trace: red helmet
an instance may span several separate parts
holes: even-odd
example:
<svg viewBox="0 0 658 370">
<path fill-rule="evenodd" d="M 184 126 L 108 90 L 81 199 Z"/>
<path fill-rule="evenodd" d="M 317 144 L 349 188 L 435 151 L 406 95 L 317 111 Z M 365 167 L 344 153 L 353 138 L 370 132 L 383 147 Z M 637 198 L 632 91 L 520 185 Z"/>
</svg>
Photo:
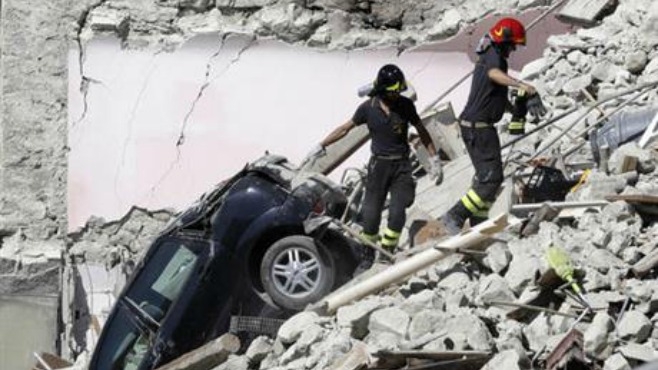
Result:
<svg viewBox="0 0 658 370">
<path fill-rule="evenodd" d="M 526 33 L 524 25 L 516 19 L 508 17 L 500 19 L 489 31 L 489 35 L 492 41 L 498 43 L 503 43 L 507 42 L 515 44 L 526 45 Z"/>
</svg>

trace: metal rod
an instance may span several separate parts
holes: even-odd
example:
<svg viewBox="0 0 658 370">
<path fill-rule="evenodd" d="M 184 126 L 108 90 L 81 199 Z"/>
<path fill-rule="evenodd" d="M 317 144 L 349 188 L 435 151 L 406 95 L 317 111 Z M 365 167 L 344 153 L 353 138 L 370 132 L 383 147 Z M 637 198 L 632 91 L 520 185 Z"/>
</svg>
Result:
<svg viewBox="0 0 658 370">
<path fill-rule="evenodd" d="M 593 201 L 582 201 L 548 202 L 542 203 L 520 204 L 513 205 L 511 208 L 511 213 L 517 213 L 530 212 L 541 208 L 545 204 L 560 209 L 576 208 L 587 207 L 602 207 L 607 205 L 611 202 L 604 200 L 595 200 Z"/>
<path fill-rule="evenodd" d="M 571 114 L 582 108 L 577 106 L 566 111 L 557 116 L 552 118 L 538 126 L 534 129 L 502 145 L 501 150 L 520 141 L 530 136 L 570 114 Z M 653 81 L 628 89 L 600 100 L 593 104 L 585 105 L 588 109 L 582 117 L 586 116 L 593 109 L 609 101 L 616 99 L 633 92 L 658 85 L 658 81 Z M 580 116 L 578 120 L 582 119 Z"/>
<path fill-rule="evenodd" d="M 650 91 L 650 89 L 646 89 L 639 92 L 633 96 L 629 99 L 625 101 L 609 113 L 603 114 L 605 115 L 601 117 L 591 126 L 586 128 L 581 132 L 576 135 L 576 137 L 581 137 L 582 135 L 590 133 L 597 129 L 602 122 L 607 120 L 627 106 L 629 104 L 637 99 L 644 94 Z M 564 155 L 564 158 L 573 153 L 581 147 L 587 141 L 583 141 L 579 143 L 568 149 Z"/>
<path fill-rule="evenodd" d="M 450 87 L 443 93 L 433 101 L 429 104 L 421 111 L 421 115 L 427 112 L 433 108 L 442 100 L 448 95 L 452 92 L 471 76 L 475 72 L 472 70 L 455 83 Z M 526 26 L 526 30 L 529 31 L 549 14 L 555 10 L 559 6 L 567 0 L 560 0 L 554 4 L 541 14 L 532 21 Z"/>
<path fill-rule="evenodd" d="M 562 137 L 580 122 L 584 118 L 596 107 L 597 107 L 603 103 L 599 103 L 591 106 L 575 121 L 568 126 L 562 133 L 551 139 L 548 143 L 538 150 L 531 156 L 529 160 L 534 159 L 542 153 L 547 149 L 552 146 Z M 622 104 L 628 104 L 636 99 L 645 93 L 649 89 L 643 90 L 647 87 L 641 87 L 634 90 L 633 91 L 641 90 L 638 92 L 628 100 Z"/>
<path fill-rule="evenodd" d="M 562 316 L 576 319 L 579 317 L 578 315 L 566 313 L 551 309 L 542 307 L 512 302 L 496 301 L 487 301 L 484 303 L 488 305 L 499 306 L 505 306 L 521 308 L 541 312 Z"/>
</svg>

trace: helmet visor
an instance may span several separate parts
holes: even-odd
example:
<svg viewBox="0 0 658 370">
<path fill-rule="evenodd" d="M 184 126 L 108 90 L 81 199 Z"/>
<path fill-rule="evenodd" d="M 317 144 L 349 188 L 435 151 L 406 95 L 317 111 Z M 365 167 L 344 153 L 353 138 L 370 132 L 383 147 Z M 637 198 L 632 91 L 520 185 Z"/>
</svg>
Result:
<svg viewBox="0 0 658 370">
<path fill-rule="evenodd" d="M 398 81 L 398 82 L 385 88 L 385 91 L 390 92 L 400 93 L 401 92 L 405 89 L 406 86 L 402 83 Z"/>
</svg>

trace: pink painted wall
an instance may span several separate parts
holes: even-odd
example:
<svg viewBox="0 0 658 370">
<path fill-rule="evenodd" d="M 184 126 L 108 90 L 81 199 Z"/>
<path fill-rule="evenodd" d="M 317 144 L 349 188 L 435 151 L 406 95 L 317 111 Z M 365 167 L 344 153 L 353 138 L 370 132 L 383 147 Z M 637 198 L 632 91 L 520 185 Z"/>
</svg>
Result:
<svg viewBox="0 0 658 370">
<path fill-rule="evenodd" d="M 180 210 L 212 187 L 267 151 L 285 156 L 298 164 L 312 147 L 337 125 L 348 120 L 361 100 L 356 94 L 358 87 L 373 80 L 380 66 L 387 63 L 397 63 L 418 92 L 417 107 L 421 110 L 472 69 L 473 65 L 465 51 L 451 52 L 446 50 L 467 50 L 484 31 L 477 30 L 450 41 L 454 46 L 430 46 L 408 51 L 399 56 L 394 49 L 358 51 L 321 51 L 285 45 L 274 41 L 251 43 L 248 37 L 230 37 L 221 48 L 218 35 L 197 37 L 175 52 L 168 53 L 149 50 L 122 50 L 115 39 L 96 39 L 87 46 L 83 73 L 91 79 L 85 99 L 80 90 L 80 69 L 77 51 L 71 51 L 69 61 L 69 137 L 68 196 L 69 230 L 78 229 L 90 216 L 99 216 L 109 220 L 120 218 L 133 205 L 154 209 L 172 207 Z M 367 145 L 331 175 L 337 181 L 346 167 L 363 166 L 368 156 Z M 446 100 L 452 102 L 457 114 L 461 112 L 469 87 L 468 81 L 454 91 Z M 530 59 L 539 57 L 540 47 L 519 52 L 521 58 Z M 184 142 L 177 146 L 183 132 Z"/>
</svg>

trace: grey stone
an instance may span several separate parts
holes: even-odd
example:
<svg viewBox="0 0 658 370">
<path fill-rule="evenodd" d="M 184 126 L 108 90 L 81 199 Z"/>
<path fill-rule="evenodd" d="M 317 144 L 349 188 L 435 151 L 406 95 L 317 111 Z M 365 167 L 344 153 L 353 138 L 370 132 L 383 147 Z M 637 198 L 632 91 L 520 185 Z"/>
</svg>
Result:
<svg viewBox="0 0 658 370">
<path fill-rule="evenodd" d="M 407 334 L 410 318 L 407 313 L 396 307 L 390 307 L 377 310 L 371 314 L 368 329 L 371 334 L 374 332 L 376 333 L 383 332 L 390 333 L 400 338 L 405 338 Z"/>
<path fill-rule="evenodd" d="M 259 26 L 256 31 L 258 34 L 266 36 L 272 35 L 276 35 L 286 42 L 293 43 L 306 40 L 314 33 L 315 29 L 326 21 L 326 17 L 324 13 L 311 11 L 293 4 L 280 4 L 270 7 L 264 8 L 255 13 L 252 18 L 258 22 Z"/>
<path fill-rule="evenodd" d="M 213 368 L 212 370 L 249 370 L 249 361 L 246 357 L 242 356 L 237 356 L 231 355 L 227 360 L 227 361 L 218 366 Z"/>
<path fill-rule="evenodd" d="M 610 82 L 614 80 L 621 68 L 608 61 L 604 60 L 595 63 L 591 71 L 592 78 L 599 81 Z"/>
<path fill-rule="evenodd" d="M 408 336 L 411 341 L 416 340 L 427 334 L 443 329 L 446 325 L 446 322 L 450 319 L 449 315 L 443 312 L 434 310 L 425 310 L 415 315 L 411 320 L 408 331 Z"/>
<path fill-rule="evenodd" d="M 535 352 L 541 350 L 545 344 L 550 335 L 552 335 L 551 330 L 547 317 L 542 313 L 535 318 L 532 322 L 523 329 L 523 332 L 528 341 L 529 348 Z"/>
<path fill-rule="evenodd" d="M 491 360 L 486 363 L 482 370 L 499 370 L 503 369 L 508 370 L 521 370 L 521 367 L 519 365 L 521 358 L 517 352 L 513 350 L 507 350 L 496 354 Z"/>
<path fill-rule="evenodd" d="M 584 267 L 585 275 L 583 286 L 587 291 L 592 292 L 610 288 L 610 282 L 606 275 L 602 274 L 595 269 L 588 267 Z"/>
<path fill-rule="evenodd" d="M 479 294 L 478 298 L 484 302 L 495 301 L 501 301 L 510 302 L 515 300 L 515 296 L 504 278 L 496 274 L 491 274 L 480 280 L 479 289 Z"/>
<path fill-rule="evenodd" d="M 638 360 L 644 362 L 650 362 L 654 361 L 658 359 L 658 353 L 651 346 L 634 343 L 628 343 L 618 348 L 618 351 L 627 359 Z"/>
<path fill-rule="evenodd" d="M 356 9 L 356 5 L 357 1 L 355 0 L 312 0 L 307 2 L 307 7 L 318 7 L 324 9 L 337 9 L 342 10 L 348 12 Z"/>
<path fill-rule="evenodd" d="M 507 268 L 512 258 L 512 256 L 507 247 L 506 243 L 496 242 L 489 246 L 486 251 L 487 255 L 483 260 L 483 264 L 496 273 L 500 273 Z"/>
<path fill-rule="evenodd" d="M 586 89 L 592 84 L 592 74 L 585 74 L 569 80 L 561 89 L 567 94 L 571 94 L 580 93 L 581 90 Z"/>
<path fill-rule="evenodd" d="M 538 258 L 530 256 L 524 257 L 519 254 L 514 256 L 505 275 L 505 279 L 512 291 L 518 294 L 523 290 L 523 288 L 534 282 L 540 273 L 541 264 L 538 259 Z"/>
<path fill-rule="evenodd" d="M 625 55 L 625 60 L 624 67 L 630 72 L 634 74 L 638 74 L 642 72 L 647 64 L 648 60 L 647 54 L 641 50 L 637 50 Z"/>
<path fill-rule="evenodd" d="M 367 335 L 368 331 L 368 326 L 370 314 L 374 311 L 384 306 L 384 304 L 379 298 L 375 298 L 356 302 L 352 304 L 345 306 L 339 308 L 336 313 L 337 322 L 339 326 L 349 327 L 354 338 L 361 339 Z"/>
<path fill-rule="evenodd" d="M 445 307 L 445 298 L 433 291 L 429 290 L 424 290 L 416 294 L 412 295 L 403 301 L 399 307 L 410 315 L 414 315 L 426 309 L 431 309 L 443 311 Z"/>
<path fill-rule="evenodd" d="M 304 311 L 295 315 L 286 321 L 279 329 L 277 337 L 283 344 L 291 344 L 298 340 L 299 338 L 305 330 L 321 321 L 321 319 L 315 312 L 309 311 Z"/>
<path fill-rule="evenodd" d="M 439 22 L 433 27 L 428 30 L 427 35 L 429 40 L 434 40 L 446 38 L 455 34 L 456 34 L 459 29 L 459 27 L 463 20 L 462 16 L 458 10 L 454 8 L 450 8 L 442 16 Z"/>
<path fill-rule="evenodd" d="M 652 325 L 649 319 L 642 313 L 632 309 L 624 314 L 618 326 L 618 334 L 620 338 L 641 343 L 647 339 L 651 333 Z"/>
<path fill-rule="evenodd" d="M 215 0 L 216 6 L 221 9 L 222 8 L 245 9 L 261 8 L 274 3 L 277 0 Z"/>
<path fill-rule="evenodd" d="M 614 324 L 612 318 L 604 312 L 598 312 L 584 334 L 584 338 L 585 350 L 590 354 L 597 357 L 606 347 L 608 344 L 608 336 L 614 327 Z"/>
<path fill-rule="evenodd" d="M 543 73 L 547 65 L 546 58 L 539 58 L 524 65 L 519 77 L 523 80 L 532 80 L 538 78 L 541 73 Z"/>
<path fill-rule="evenodd" d="M 651 149 L 641 149 L 636 142 L 632 141 L 631 142 L 623 144 L 612 153 L 609 160 L 609 168 L 613 170 L 614 173 L 621 173 L 621 169 L 623 162 L 624 156 L 631 156 L 638 159 L 638 172 L 647 174 L 653 172 L 656 167 L 656 158 Z"/>
<path fill-rule="evenodd" d="M 259 336 L 251 342 L 245 354 L 251 364 L 260 364 L 270 351 L 271 351 L 273 346 L 273 342 L 270 338 L 263 336 Z"/>
<path fill-rule="evenodd" d="M 623 356 L 617 353 L 605 360 L 603 370 L 631 370 L 631 366 Z"/>
</svg>

